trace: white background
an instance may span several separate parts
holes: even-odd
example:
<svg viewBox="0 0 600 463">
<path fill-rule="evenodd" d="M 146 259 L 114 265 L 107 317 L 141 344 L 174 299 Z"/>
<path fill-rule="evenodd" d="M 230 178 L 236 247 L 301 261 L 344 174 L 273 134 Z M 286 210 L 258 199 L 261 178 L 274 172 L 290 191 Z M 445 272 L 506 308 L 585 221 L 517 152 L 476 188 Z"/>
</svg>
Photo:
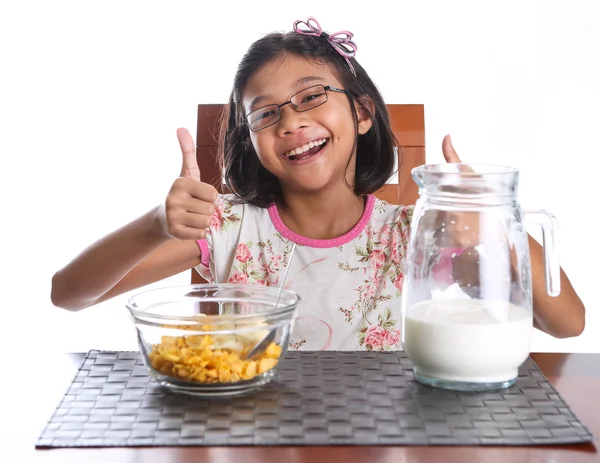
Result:
<svg viewBox="0 0 600 463">
<path fill-rule="evenodd" d="M 533 351 L 600 352 L 600 316 L 598 312 L 598 233 L 594 225 L 598 208 L 597 134 L 600 123 L 600 3 L 596 1 L 453 1 L 335 2 L 313 1 L 179 2 L 123 1 L 83 2 L 53 1 L 3 2 L 0 7 L 0 183 L 2 202 L 1 240 L 2 338 L 5 353 L 40 349 L 56 352 L 137 348 L 124 303 L 129 294 L 75 314 L 53 307 L 49 297 L 52 274 L 90 243 L 131 220 L 163 200 L 181 165 L 175 130 L 182 125 L 195 134 L 197 103 L 225 103 L 238 61 L 252 41 L 273 30 L 290 30 L 293 21 L 314 14 L 329 33 L 346 28 L 355 34 L 359 59 L 382 91 L 388 103 L 423 103 L 426 109 L 427 161 L 442 162 L 441 139 L 448 132 L 464 162 L 492 162 L 517 166 L 521 171 L 520 200 L 524 208 L 546 208 L 555 214 L 560 224 L 562 264 L 587 307 L 587 329 L 581 337 L 561 341 L 536 333 Z M 189 271 L 160 284 L 189 282 Z"/>
</svg>

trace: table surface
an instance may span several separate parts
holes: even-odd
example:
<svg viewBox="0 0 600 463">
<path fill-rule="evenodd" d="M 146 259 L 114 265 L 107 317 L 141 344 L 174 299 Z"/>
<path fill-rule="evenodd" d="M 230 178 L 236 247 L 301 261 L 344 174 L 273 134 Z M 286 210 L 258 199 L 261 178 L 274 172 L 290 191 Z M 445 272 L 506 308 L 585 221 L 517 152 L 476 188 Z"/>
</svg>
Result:
<svg viewBox="0 0 600 463">
<path fill-rule="evenodd" d="M 0 461 L 82 462 L 91 463 L 104 461 L 126 462 L 153 461 L 167 463 L 206 461 L 254 463 L 268 461 L 309 462 L 313 463 L 339 461 L 346 463 L 369 461 L 373 463 L 408 461 L 412 463 L 438 461 L 449 463 L 471 461 L 502 462 L 546 461 L 555 463 L 600 462 L 600 453 L 594 444 L 553 446 L 501 447 L 478 446 L 422 447 L 415 446 L 397 447 L 386 446 L 318 447 L 183 447 L 63 449 L 35 450 L 35 441 L 69 385 L 85 354 L 65 354 L 53 357 L 35 374 L 36 380 L 26 384 L 3 382 L 2 389 L 9 401 L 4 406 L 4 430 L 0 435 Z M 572 410 L 596 438 L 600 438 L 600 354 L 576 354 L 532 353 L 532 357 Z"/>
</svg>

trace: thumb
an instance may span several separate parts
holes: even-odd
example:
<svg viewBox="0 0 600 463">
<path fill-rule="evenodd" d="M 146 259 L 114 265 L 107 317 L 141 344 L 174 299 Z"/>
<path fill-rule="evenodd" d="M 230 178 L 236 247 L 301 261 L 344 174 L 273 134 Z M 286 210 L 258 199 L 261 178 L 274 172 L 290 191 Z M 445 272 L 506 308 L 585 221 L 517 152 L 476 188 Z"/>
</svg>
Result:
<svg viewBox="0 0 600 463">
<path fill-rule="evenodd" d="M 449 163 L 462 163 L 456 152 L 452 144 L 450 135 L 446 135 L 443 140 L 442 145 L 442 149 L 445 160 Z"/>
<path fill-rule="evenodd" d="M 177 135 L 182 153 L 183 161 L 180 176 L 191 178 L 200 182 L 200 170 L 197 162 L 195 144 L 188 130 L 184 128 L 179 128 L 177 131 Z"/>
</svg>

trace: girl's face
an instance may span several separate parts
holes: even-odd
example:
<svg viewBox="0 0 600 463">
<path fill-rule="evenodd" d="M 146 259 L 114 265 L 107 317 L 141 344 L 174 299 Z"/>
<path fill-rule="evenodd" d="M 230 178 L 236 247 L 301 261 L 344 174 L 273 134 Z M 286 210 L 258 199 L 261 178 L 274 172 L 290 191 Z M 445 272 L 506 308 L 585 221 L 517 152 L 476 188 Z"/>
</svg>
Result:
<svg viewBox="0 0 600 463">
<path fill-rule="evenodd" d="M 316 108 L 303 112 L 297 112 L 290 103 L 281 107 L 281 119 L 276 123 L 259 131 L 250 131 L 253 146 L 263 166 L 278 178 L 285 193 L 313 193 L 323 189 L 338 188 L 346 183 L 354 185 L 355 156 L 349 164 L 356 135 L 349 100 L 346 94 L 327 90 L 327 101 Z M 282 105 L 298 92 L 314 85 L 332 86 L 338 88 L 344 88 L 327 65 L 318 65 L 293 55 L 284 55 L 263 67 L 250 78 L 244 91 L 242 101 L 245 114 L 271 104 Z M 365 133 L 371 126 L 371 120 L 357 107 L 359 119 L 358 133 Z M 314 96 L 309 94 L 305 101 L 309 101 Z"/>
</svg>

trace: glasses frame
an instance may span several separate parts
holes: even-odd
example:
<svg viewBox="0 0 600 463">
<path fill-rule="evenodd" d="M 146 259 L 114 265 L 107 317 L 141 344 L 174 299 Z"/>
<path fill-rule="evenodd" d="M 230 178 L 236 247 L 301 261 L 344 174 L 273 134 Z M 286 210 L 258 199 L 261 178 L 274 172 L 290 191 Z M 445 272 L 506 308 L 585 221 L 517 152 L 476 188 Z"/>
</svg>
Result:
<svg viewBox="0 0 600 463">
<path fill-rule="evenodd" d="M 245 116 L 246 123 L 249 129 L 253 132 L 258 132 L 276 124 L 281 120 L 282 114 L 281 108 L 289 103 L 296 112 L 306 112 L 316 108 L 326 103 L 328 100 L 327 92 L 330 91 L 340 93 L 349 94 L 347 90 L 328 85 L 317 84 L 303 89 L 295 93 L 285 102 L 281 104 L 277 104 L 275 103 L 263 106 L 252 111 Z M 316 87 L 322 87 L 324 91 L 325 99 L 324 101 L 308 109 L 302 110 L 298 109 L 298 105 L 292 101 L 296 95 Z M 277 107 L 277 120 L 265 126 L 258 129 L 253 129 L 250 122 L 250 116 L 259 111 L 263 110 L 268 107 Z"/>
</svg>

